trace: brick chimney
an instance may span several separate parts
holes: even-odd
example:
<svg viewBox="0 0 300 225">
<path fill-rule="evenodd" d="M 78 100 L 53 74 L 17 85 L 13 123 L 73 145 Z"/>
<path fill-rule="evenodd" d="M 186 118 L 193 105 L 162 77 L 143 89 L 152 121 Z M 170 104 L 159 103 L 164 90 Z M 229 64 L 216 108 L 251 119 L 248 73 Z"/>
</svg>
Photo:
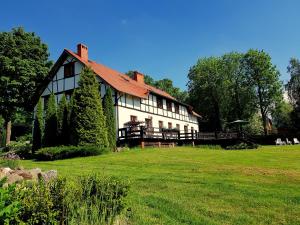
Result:
<svg viewBox="0 0 300 225">
<path fill-rule="evenodd" d="M 134 71 L 134 74 L 133 79 L 138 82 L 144 84 L 144 75 L 141 73 L 137 71 Z"/>
<path fill-rule="evenodd" d="M 79 55 L 83 60 L 88 61 L 88 47 L 83 44 L 81 44 L 81 43 L 77 45 L 77 55 Z"/>
</svg>

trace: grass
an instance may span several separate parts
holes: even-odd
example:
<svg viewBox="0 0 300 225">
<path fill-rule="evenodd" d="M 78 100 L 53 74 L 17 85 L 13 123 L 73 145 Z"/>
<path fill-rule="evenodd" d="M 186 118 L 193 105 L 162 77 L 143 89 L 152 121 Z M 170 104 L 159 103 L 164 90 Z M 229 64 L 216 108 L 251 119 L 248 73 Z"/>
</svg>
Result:
<svg viewBox="0 0 300 225">
<path fill-rule="evenodd" d="M 73 176 L 93 172 L 98 172 L 131 180 L 131 188 L 128 198 L 128 205 L 131 209 L 130 223 L 139 225 L 148 224 L 236 224 L 300 224 L 300 146 L 266 146 L 256 150 L 240 151 L 216 150 L 200 148 L 184 147 L 165 149 L 149 149 L 141 150 L 137 149 L 123 152 L 91 157 L 45 162 L 22 161 L 22 165 L 27 168 L 39 167 L 46 170 L 57 169 L 62 176 Z"/>
</svg>

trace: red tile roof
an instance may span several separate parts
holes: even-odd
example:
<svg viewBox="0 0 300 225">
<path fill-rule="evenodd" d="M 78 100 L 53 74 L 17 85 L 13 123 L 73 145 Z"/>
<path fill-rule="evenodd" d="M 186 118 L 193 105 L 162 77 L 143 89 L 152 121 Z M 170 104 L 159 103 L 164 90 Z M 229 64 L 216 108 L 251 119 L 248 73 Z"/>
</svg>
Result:
<svg viewBox="0 0 300 225">
<path fill-rule="evenodd" d="M 132 79 L 128 76 L 110 68 L 103 65 L 90 60 L 87 61 L 81 58 L 80 56 L 73 52 L 69 50 L 65 49 L 65 51 L 66 51 L 81 62 L 88 66 L 102 79 L 114 88 L 119 91 L 125 93 L 138 97 L 146 99 L 147 98 L 149 93 L 152 92 L 170 99 L 176 100 L 176 99 L 167 93 L 161 90 L 156 88 L 149 85 L 140 83 Z"/>
<path fill-rule="evenodd" d="M 97 75 L 115 89 L 121 92 L 145 99 L 147 99 L 150 92 L 154 93 L 163 97 L 177 101 L 176 99 L 166 92 L 152 86 L 138 82 L 132 79 L 128 76 L 124 74 L 103 65 L 90 60 L 85 60 L 75 53 L 67 49 L 63 50 L 68 53 L 74 57 L 87 66 L 91 67 L 91 68 L 95 73 Z M 192 110 L 192 114 L 195 116 L 200 117 L 200 116 Z"/>
</svg>

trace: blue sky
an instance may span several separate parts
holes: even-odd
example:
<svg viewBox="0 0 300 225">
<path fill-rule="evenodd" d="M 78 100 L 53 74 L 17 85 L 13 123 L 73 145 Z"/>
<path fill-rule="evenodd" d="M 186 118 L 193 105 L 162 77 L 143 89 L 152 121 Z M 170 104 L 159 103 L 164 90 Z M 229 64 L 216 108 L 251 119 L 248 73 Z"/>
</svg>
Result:
<svg viewBox="0 0 300 225">
<path fill-rule="evenodd" d="M 286 68 L 291 57 L 300 57 L 300 31 L 299 27 L 300 17 L 300 1 L 293 0 L 254 0 L 250 1 L 244 0 L 202 0 L 163 0 L 89 1 L 62 1 L 53 0 L 49 1 L 5 1 L 1 3 L 0 24 L 0 31 L 7 31 L 16 26 L 22 26 L 28 31 L 35 31 L 49 47 L 51 60 L 56 60 L 64 48 L 76 51 L 76 44 L 81 42 L 86 44 L 89 48 L 89 55 L 91 59 L 120 71 L 136 70 L 152 76 L 156 79 L 167 77 L 173 80 L 175 85 L 186 89 L 188 69 L 201 57 L 215 56 L 232 51 L 244 52 L 250 48 L 263 49 L 271 55 L 273 62 L 278 68 L 282 75 L 281 79 L 285 81 L 289 78 Z"/>
</svg>

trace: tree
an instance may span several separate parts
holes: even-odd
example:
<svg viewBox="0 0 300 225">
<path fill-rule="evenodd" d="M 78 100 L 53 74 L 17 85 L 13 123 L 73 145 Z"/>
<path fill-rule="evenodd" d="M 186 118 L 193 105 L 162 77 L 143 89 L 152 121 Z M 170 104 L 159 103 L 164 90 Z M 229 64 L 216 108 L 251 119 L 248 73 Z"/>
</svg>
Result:
<svg viewBox="0 0 300 225">
<path fill-rule="evenodd" d="M 288 73 L 290 74 L 290 79 L 288 83 L 287 82 L 287 87 L 288 95 L 293 107 L 293 111 L 291 113 L 291 122 L 293 126 L 296 130 L 300 130 L 300 62 L 298 59 L 292 58 L 287 69 L 288 69 Z"/>
<path fill-rule="evenodd" d="M 15 28 L 10 32 L 0 32 L 0 110 L 0 114 L 3 118 L 5 120 L 4 125 L 6 129 L 6 144 L 10 144 L 11 128 L 11 120 L 18 107 L 31 111 L 35 103 L 33 100 L 39 87 L 47 74 L 48 74 L 51 63 L 48 59 L 49 55 L 47 45 L 41 42 L 40 38 L 33 33 L 26 32 L 21 28 Z"/>
<path fill-rule="evenodd" d="M 261 114 L 261 118 L 264 129 L 264 134 L 266 135 L 268 134 L 267 125 L 267 118 L 276 104 L 282 100 L 282 84 L 279 79 L 280 73 L 272 63 L 271 58 L 268 54 L 263 51 L 256 50 L 250 49 L 245 55 L 243 61 L 245 68 L 246 74 L 249 78 L 249 85 L 253 85 L 255 88 L 257 99 L 257 103 Z"/>
<path fill-rule="evenodd" d="M 58 129 L 59 143 L 62 145 L 68 145 L 69 143 L 69 118 L 68 120 L 69 112 L 69 108 L 67 100 L 65 95 L 63 95 L 58 105 L 57 115 L 58 117 Z"/>
<path fill-rule="evenodd" d="M 277 104 L 272 113 L 273 124 L 278 128 L 292 128 L 291 114 L 293 110 L 293 108 L 291 104 L 284 101 L 282 101 Z"/>
<path fill-rule="evenodd" d="M 229 122 L 236 120 L 248 120 L 252 118 L 256 111 L 256 99 L 254 87 L 251 85 L 249 85 L 248 78 L 246 75 L 242 62 L 244 54 L 235 52 L 231 52 L 226 54 L 222 56 L 222 68 L 223 76 L 227 85 L 229 98 L 227 107 L 223 110 L 225 115 L 224 116 L 225 120 Z"/>
<path fill-rule="evenodd" d="M 224 107 L 228 101 L 228 94 L 224 92 L 227 92 L 226 83 L 222 71 L 222 62 L 220 57 L 211 57 L 207 58 L 203 58 L 198 60 L 197 64 L 192 67 L 189 72 L 188 77 L 189 78 L 188 87 L 190 97 L 190 101 L 196 110 L 200 112 L 204 120 L 209 120 L 209 125 L 212 130 L 222 130 L 222 111 Z"/>
<path fill-rule="evenodd" d="M 49 98 L 46 109 L 45 122 L 44 137 L 43 146 L 49 147 L 50 146 L 56 146 L 58 143 L 58 126 L 57 113 L 55 97 L 53 93 L 52 93 Z"/>
<path fill-rule="evenodd" d="M 298 59 L 292 58 L 291 57 L 289 65 L 287 68 L 288 72 L 290 75 L 290 79 L 287 85 L 288 94 L 290 99 L 294 106 L 298 105 L 299 107 L 300 105 L 300 62 Z"/>
<path fill-rule="evenodd" d="M 112 97 L 112 92 L 110 88 L 108 88 L 104 97 L 103 104 L 103 108 L 104 114 L 106 118 L 106 122 L 107 128 L 108 138 L 109 146 L 111 149 L 115 149 L 116 147 L 116 122 L 114 109 L 114 105 Z"/>
<path fill-rule="evenodd" d="M 107 128 L 105 122 L 105 117 L 103 113 L 102 105 L 101 100 L 99 89 L 99 85 L 93 72 L 90 68 L 86 67 L 82 71 L 80 75 L 80 79 L 78 83 L 78 87 L 74 93 L 72 104 L 71 114 L 72 134 L 72 144 L 77 145 L 84 145 L 89 144 L 108 147 Z"/>
<path fill-rule="evenodd" d="M 38 102 L 35 115 L 33 133 L 33 137 L 32 150 L 33 152 L 41 148 L 42 147 L 43 129 L 44 131 L 43 122 L 43 109 L 41 97 Z"/>
</svg>

